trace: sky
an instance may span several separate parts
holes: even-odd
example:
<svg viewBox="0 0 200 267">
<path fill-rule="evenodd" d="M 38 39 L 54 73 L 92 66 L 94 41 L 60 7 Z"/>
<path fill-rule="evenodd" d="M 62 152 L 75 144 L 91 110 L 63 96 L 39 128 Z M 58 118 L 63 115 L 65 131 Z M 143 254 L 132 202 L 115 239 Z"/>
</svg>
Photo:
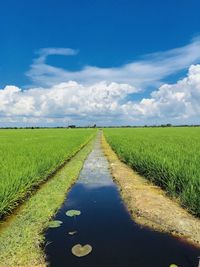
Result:
<svg viewBox="0 0 200 267">
<path fill-rule="evenodd" d="M 154 125 L 167 123 L 178 124 L 200 124 L 200 18 L 199 14 L 200 0 L 170 0 L 166 1 L 154 0 L 54 0 L 2 0 L 0 4 L 0 127 L 15 126 L 66 126 L 70 124 L 85 126 L 96 124 L 100 126 L 129 125 Z"/>
</svg>

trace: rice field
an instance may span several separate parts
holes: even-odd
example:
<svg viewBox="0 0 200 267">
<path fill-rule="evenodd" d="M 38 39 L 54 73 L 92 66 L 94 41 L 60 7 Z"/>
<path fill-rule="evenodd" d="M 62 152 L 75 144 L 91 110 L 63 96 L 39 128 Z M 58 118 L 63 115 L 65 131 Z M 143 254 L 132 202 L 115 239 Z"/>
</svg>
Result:
<svg viewBox="0 0 200 267">
<path fill-rule="evenodd" d="M 17 130 L 0 130 L 0 217 L 12 211 L 25 196 L 33 190 L 34 186 L 36 186 L 46 179 L 51 173 L 65 161 L 73 156 L 85 144 L 93 137 L 96 132 L 94 129 L 33 129 L 35 130 L 27 129 L 19 129 Z"/>
<path fill-rule="evenodd" d="M 118 154 L 119 158 L 125 162 L 138 172 L 154 183 L 165 189 L 170 196 L 178 198 L 183 206 L 198 217 L 200 216 L 200 128 L 191 128 L 182 127 L 178 128 L 126 128 L 104 129 L 105 136 L 112 149 Z"/>
</svg>

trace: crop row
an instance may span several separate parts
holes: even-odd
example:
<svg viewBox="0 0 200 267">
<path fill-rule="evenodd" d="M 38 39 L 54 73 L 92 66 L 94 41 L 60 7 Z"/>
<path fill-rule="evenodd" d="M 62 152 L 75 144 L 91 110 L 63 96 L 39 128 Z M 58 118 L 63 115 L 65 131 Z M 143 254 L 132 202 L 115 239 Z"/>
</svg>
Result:
<svg viewBox="0 0 200 267">
<path fill-rule="evenodd" d="M 17 206 L 19 201 L 25 197 L 34 187 L 40 183 L 59 166 L 67 159 L 71 157 L 95 134 L 95 130 L 89 129 L 80 129 L 76 130 L 70 129 L 37 129 L 32 130 L 1 130 L 0 133 L 0 216 L 7 214 L 16 206 Z"/>
<path fill-rule="evenodd" d="M 166 190 L 170 196 L 180 199 L 181 204 L 197 216 L 200 216 L 200 128 L 136 128 L 134 129 L 127 128 L 123 129 L 105 129 L 104 131 L 107 141 L 122 160 L 128 164 L 139 173 Z"/>
</svg>

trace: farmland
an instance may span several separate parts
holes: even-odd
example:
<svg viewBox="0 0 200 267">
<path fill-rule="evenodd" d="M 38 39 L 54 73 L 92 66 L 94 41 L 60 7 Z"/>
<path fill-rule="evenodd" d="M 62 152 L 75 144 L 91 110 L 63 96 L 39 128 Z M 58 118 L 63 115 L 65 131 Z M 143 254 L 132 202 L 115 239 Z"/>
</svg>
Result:
<svg viewBox="0 0 200 267">
<path fill-rule="evenodd" d="M 92 266 L 98 261 L 102 263 L 102 254 L 106 265 L 109 258 L 110 264 L 118 262 L 120 266 L 129 266 L 142 260 L 142 266 L 148 266 L 149 262 L 151 266 L 162 266 L 163 262 L 168 266 L 172 262 L 176 262 L 180 266 L 188 266 L 185 255 L 196 264 L 198 249 L 184 246 L 178 239 L 172 239 L 167 235 L 158 233 L 146 228 L 139 228 L 138 224 L 148 226 L 156 230 L 169 232 L 176 231 L 177 236 L 185 237 L 196 245 L 200 239 L 199 232 L 200 226 L 198 218 L 190 214 L 175 201 L 168 198 L 160 188 L 154 186 L 120 161 L 99 131 L 92 129 L 32 129 L 28 130 L 0 130 L 1 178 L 0 182 L 1 208 L 1 215 L 10 214 L 19 203 L 24 202 L 9 216 L 3 217 L 0 227 L 0 266 L 62 266 L 66 265 L 75 266 L 85 265 Z M 183 205 L 198 216 L 198 192 L 199 128 L 131 129 L 104 129 L 104 134 L 110 144 L 120 157 L 124 161 L 155 183 L 166 189 L 170 195 L 180 198 Z M 71 250 L 78 244 L 90 246 L 91 250 L 81 261 Z M 184 200 L 183 195 L 189 187 L 192 197 Z M 106 246 L 102 236 L 101 227 L 108 240 Z M 150 259 L 148 255 L 143 264 L 144 251 L 149 251 Z M 193 173 L 191 182 L 187 177 Z M 151 241 L 155 246 L 148 248 Z M 73 218 L 68 215 L 76 212 Z M 141 181 L 137 180 L 135 176 L 141 177 Z M 151 224 L 142 224 L 148 220 Z M 162 257 L 157 257 L 158 250 Z M 160 228 L 156 228 L 158 220 Z M 129 221 L 132 214 L 133 222 Z M 134 204 L 130 210 L 130 203 Z M 140 205 L 145 202 L 149 205 Z M 121 205 L 123 200 L 126 205 Z M 137 242 L 134 241 L 137 234 Z M 127 195 L 121 194 L 126 191 Z M 114 176 L 116 183 L 112 180 Z M 140 212 L 134 214 L 135 210 Z M 117 185 L 120 189 L 120 194 Z"/>
<path fill-rule="evenodd" d="M 31 130 L 1 130 L 0 133 L 0 216 L 4 215 L 12 211 L 12 209 L 18 205 L 19 201 L 23 199 L 32 189 L 43 181 L 58 167 L 65 161 L 70 158 L 86 143 L 93 137 L 96 131 L 91 129 L 81 129 L 77 130 L 67 129 L 37 129 Z"/>
<path fill-rule="evenodd" d="M 165 189 L 170 196 L 179 199 L 182 205 L 195 215 L 200 216 L 200 163 L 200 128 L 141 128 L 127 129 L 105 129 L 104 132 L 106 139 L 114 151 L 118 154 L 119 158 L 125 162 L 138 172 L 154 183 Z"/>
</svg>

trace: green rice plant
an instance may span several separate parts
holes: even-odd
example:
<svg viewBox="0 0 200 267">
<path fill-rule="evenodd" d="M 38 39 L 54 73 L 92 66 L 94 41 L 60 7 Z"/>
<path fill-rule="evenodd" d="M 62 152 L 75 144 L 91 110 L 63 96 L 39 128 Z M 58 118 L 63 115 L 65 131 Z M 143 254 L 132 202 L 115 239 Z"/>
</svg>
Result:
<svg viewBox="0 0 200 267">
<path fill-rule="evenodd" d="M 6 130 L 2 129 L 0 132 L 0 217 L 12 211 L 25 196 L 34 190 L 32 189 L 46 179 L 51 173 L 69 159 L 89 141 L 93 137 L 97 130 L 89 129 L 28 129 Z"/>
<path fill-rule="evenodd" d="M 126 128 L 104 129 L 105 137 L 112 148 L 118 155 L 121 160 L 125 162 L 138 172 L 167 191 L 170 196 L 179 198 L 182 205 L 192 212 L 192 213 L 200 217 L 200 128 L 184 127 L 171 127 L 167 128 Z"/>
</svg>

